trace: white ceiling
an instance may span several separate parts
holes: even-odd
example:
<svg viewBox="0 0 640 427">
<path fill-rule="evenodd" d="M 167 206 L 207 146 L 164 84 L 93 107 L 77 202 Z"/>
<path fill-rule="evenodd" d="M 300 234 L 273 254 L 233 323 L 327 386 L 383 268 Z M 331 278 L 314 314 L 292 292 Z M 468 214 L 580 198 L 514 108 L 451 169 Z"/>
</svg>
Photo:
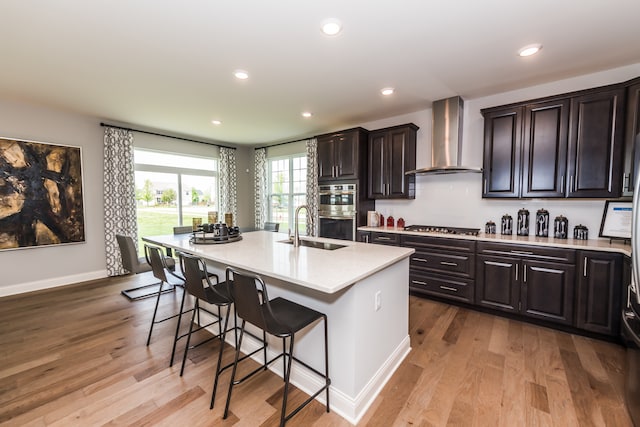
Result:
<svg viewBox="0 0 640 427">
<path fill-rule="evenodd" d="M 597 71 L 640 62 L 640 0 L 314 0 L 189 0 L 0 0 L 0 94 L 2 98 L 41 104 L 98 117 L 102 120 L 235 144 L 260 144 L 293 140 L 369 121 L 428 108 L 433 100 L 459 95 L 469 99 Z M 320 33 L 320 23 L 329 17 L 340 19 L 345 29 L 333 39 Z M 533 43 L 543 43 L 541 54 L 523 59 L 515 54 L 520 47 Z M 251 75 L 247 81 L 238 81 L 232 76 L 235 69 L 246 69 Z M 397 90 L 393 97 L 383 98 L 378 91 L 389 85 Z M 314 112 L 310 120 L 300 117 L 303 110 Z M 221 126 L 211 124 L 212 119 L 222 120 Z"/>
</svg>

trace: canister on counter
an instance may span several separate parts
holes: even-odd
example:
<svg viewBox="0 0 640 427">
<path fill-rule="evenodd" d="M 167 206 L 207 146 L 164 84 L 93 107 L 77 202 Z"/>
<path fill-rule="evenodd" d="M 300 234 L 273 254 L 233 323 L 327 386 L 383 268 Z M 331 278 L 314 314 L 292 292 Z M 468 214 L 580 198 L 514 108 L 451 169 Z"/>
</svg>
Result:
<svg viewBox="0 0 640 427">
<path fill-rule="evenodd" d="M 492 221 L 488 221 L 485 225 L 485 234 L 496 234 L 496 224 Z"/>
<path fill-rule="evenodd" d="M 568 239 L 568 219 L 561 215 L 555 218 L 554 223 L 554 237 L 561 239 Z"/>
<path fill-rule="evenodd" d="M 517 227 L 516 231 L 519 236 L 529 236 L 529 211 L 523 208 L 518 211 L 517 218 Z"/>
<path fill-rule="evenodd" d="M 512 217 L 508 214 L 506 214 L 502 216 L 501 223 L 501 234 L 504 235 L 510 235 L 512 234 L 513 226 L 513 221 Z"/>
<path fill-rule="evenodd" d="M 226 221 L 224 221 L 228 228 L 233 226 L 233 214 L 229 212 L 226 212 L 224 216 L 225 220 Z"/>
<path fill-rule="evenodd" d="M 213 224 L 218 223 L 218 212 L 216 211 L 208 211 L 208 222 L 209 224 Z"/>
<path fill-rule="evenodd" d="M 194 218 L 196 217 L 192 218 L 192 231 L 194 231 L 194 232 L 199 230 L 202 224 L 202 218 Z"/>
<path fill-rule="evenodd" d="M 574 239 L 581 240 L 588 240 L 588 229 L 585 225 L 580 224 L 574 227 Z"/>
<path fill-rule="evenodd" d="M 539 209 L 536 213 L 536 226 L 535 224 L 536 230 L 535 235 L 539 237 L 548 237 L 549 227 L 549 212 L 544 209 Z"/>
</svg>

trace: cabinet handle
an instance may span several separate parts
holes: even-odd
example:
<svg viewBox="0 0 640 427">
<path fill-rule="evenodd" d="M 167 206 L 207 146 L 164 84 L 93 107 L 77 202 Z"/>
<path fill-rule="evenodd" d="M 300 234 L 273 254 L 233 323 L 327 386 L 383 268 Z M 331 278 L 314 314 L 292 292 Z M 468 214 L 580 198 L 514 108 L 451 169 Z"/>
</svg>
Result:
<svg viewBox="0 0 640 427">
<path fill-rule="evenodd" d="M 623 191 L 627 191 L 627 192 L 631 191 L 630 184 L 630 173 L 626 173 L 622 176 L 624 177 Z"/>
<path fill-rule="evenodd" d="M 376 237 L 376 240 L 391 240 L 391 238 L 383 236 L 380 236 Z"/>
<path fill-rule="evenodd" d="M 458 266 L 458 264 L 457 263 L 442 261 L 440 263 L 441 265 L 452 266 Z"/>
<path fill-rule="evenodd" d="M 423 258 L 414 258 L 416 257 L 412 258 L 414 261 L 425 262 L 425 263 L 429 261 L 428 260 Z"/>
<path fill-rule="evenodd" d="M 427 285 L 427 283 L 422 281 L 414 280 L 412 280 L 412 283 L 415 284 L 423 285 Z"/>
<path fill-rule="evenodd" d="M 533 255 L 533 252 L 527 251 L 512 250 L 509 252 L 516 254 L 529 255 Z"/>
<path fill-rule="evenodd" d="M 527 281 L 527 266 L 525 263 L 523 266 L 523 282 L 526 283 Z"/>
<path fill-rule="evenodd" d="M 587 277 L 587 257 L 584 257 L 584 261 L 583 274 L 584 277 Z"/>
<path fill-rule="evenodd" d="M 483 193 L 486 194 L 487 192 L 487 179 L 484 179 L 483 189 Z"/>
<path fill-rule="evenodd" d="M 518 281 L 519 273 L 519 265 L 517 264 L 515 264 L 515 280 Z"/>
<path fill-rule="evenodd" d="M 564 191 L 565 181 L 565 177 L 563 174 L 561 177 L 561 183 L 560 190 Z"/>
<path fill-rule="evenodd" d="M 570 176 L 569 191 L 575 191 L 574 186 L 574 182 L 573 175 Z"/>
<path fill-rule="evenodd" d="M 459 290 L 456 288 L 451 287 L 447 286 L 440 285 L 439 288 L 444 290 L 456 292 Z"/>
</svg>

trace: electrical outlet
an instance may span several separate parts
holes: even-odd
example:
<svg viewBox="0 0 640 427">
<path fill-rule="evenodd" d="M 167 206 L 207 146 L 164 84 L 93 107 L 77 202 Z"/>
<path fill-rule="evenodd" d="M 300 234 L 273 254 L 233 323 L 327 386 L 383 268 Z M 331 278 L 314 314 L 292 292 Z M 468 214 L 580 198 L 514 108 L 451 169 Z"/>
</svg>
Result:
<svg viewBox="0 0 640 427">
<path fill-rule="evenodd" d="M 377 291 L 375 294 L 374 301 L 374 311 L 376 311 L 380 310 L 381 306 L 381 291 Z"/>
</svg>

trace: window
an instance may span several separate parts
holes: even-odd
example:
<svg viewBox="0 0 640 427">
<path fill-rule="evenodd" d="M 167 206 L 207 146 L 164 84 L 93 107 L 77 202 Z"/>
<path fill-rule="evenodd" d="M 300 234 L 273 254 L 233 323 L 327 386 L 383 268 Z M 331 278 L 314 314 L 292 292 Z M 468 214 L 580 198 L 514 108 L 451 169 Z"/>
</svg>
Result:
<svg viewBox="0 0 640 427">
<path fill-rule="evenodd" d="M 218 176 L 218 161 L 215 159 L 138 149 L 134 149 L 135 165 L 135 182 L 137 206 L 137 220 L 139 236 L 165 234 L 172 234 L 174 225 L 192 225 L 192 217 L 201 218 L 207 223 L 208 212 L 218 211 L 219 203 Z M 139 240 L 139 249 L 142 253 L 143 245 Z"/>
<path fill-rule="evenodd" d="M 306 186 L 307 164 L 306 155 L 296 155 L 285 157 L 268 159 L 268 186 L 269 190 L 268 199 L 268 221 L 276 222 L 280 224 L 279 229 L 285 231 L 294 229 L 294 214 L 297 207 L 306 203 Z M 303 209 L 299 216 L 299 231 L 303 233 L 306 229 L 306 213 Z"/>
</svg>

